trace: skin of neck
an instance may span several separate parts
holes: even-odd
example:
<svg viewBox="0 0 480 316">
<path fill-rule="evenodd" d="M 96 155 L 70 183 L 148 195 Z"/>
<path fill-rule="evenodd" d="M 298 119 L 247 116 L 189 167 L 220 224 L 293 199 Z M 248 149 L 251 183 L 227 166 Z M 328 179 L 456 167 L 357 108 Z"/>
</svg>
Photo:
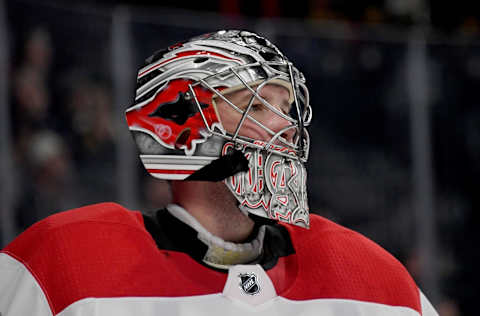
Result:
<svg viewBox="0 0 480 316">
<path fill-rule="evenodd" d="M 251 233 L 254 227 L 254 221 L 243 213 L 237 206 L 237 200 L 223 182 L 185 181 L 171 181 L 172 195 L 172 202 L 181 206 L 188 212 L 206 229 L 214 235 L 226 241 L 240 243 L 246 240 Z"/>
</svg>

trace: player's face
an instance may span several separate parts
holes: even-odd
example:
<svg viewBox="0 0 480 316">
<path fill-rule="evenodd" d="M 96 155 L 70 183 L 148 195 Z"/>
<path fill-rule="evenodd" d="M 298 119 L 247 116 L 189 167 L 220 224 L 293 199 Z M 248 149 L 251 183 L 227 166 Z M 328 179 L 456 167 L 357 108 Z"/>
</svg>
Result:
<svg viewBox="0 0 480 316">
<path fill-rule="evenodd" d="M 276 133 L 288 126 L 291 126 L 289 122 L 275 113 L 256 98 L 254 98 L 251 107 L 249 111 L 249 115 L 266 127 Z M 291 108 L 289 101 L 289 91 L 285 87 L 274 84 L 268 84 L 263 87 L 258 94 L 270 104 L 283 113 L 288 115 Z M 226 131 L 233 134 L 236 130 L 242 116 L 242 114 L 237 111 L 226 102 L 220 98 L 216 98 L 216 104 L 222 124 Z M 251 120 L 247 118 L 243 123 L 238 135 L 268 142 L 272 138 L 270 134 Z M 228 100 L 243 110 L 246 110 L 252 98 L 252 93 L 247 89 L 244 89 L 225 95 Z M 290 129 L 281 134 L 282 137 L 291 143 L 295 132 L 294 129 Z"/>
</svg>

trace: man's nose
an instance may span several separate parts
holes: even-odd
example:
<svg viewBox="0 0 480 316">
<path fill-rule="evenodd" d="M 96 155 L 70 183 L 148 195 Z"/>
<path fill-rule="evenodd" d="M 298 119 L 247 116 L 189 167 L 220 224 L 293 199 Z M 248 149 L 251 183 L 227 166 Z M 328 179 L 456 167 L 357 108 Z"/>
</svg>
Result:
<svg viewBox="0 0 480 316">
<path fill-rule="evenodd" d="M 266 126 L 275 133 L 277 133 L 281 132 L 280 136 L 290 143 L 292 143 L 296 130 L 295 126 L 290 122 L 278 115 L 272 112 L 269 118 L 267 119 Z"/>
</svg>

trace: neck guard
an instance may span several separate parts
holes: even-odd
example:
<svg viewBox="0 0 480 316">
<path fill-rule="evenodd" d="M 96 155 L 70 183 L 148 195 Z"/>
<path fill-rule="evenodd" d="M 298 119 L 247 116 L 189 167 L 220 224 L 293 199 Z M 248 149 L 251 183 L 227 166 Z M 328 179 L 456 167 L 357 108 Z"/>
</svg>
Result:
<svg viewBox="0 0 480 316">
<path fill-rule="evenodd" d="M 234 243 L 226 241 L 210 233 L 191 215 L 186 210 L 179 206 L 174 204 L 167 205 L 168 212 L 182 222 L 192 228 L 198 233 L 197 237 L 201 242 L 207 246 L 207 250 L 202 260 L 206 264 L 216 268 L 225 269 L 232 265 L 248 263 L 253 261 L 261 255 L 265 233 L 265 226 L 261 226 L 258 231 L 257 235 L 251 242 L 245 243 Z"/>
</svg>

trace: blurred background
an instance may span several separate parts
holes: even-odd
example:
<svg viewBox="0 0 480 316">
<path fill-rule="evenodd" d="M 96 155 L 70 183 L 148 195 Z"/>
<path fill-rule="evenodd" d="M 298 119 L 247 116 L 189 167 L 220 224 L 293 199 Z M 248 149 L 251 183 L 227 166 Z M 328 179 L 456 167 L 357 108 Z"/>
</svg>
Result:
<svg viewBox="0 0 480 316">
<path fill-rule="evenodd" d="M 285 52 L 308 79 L 314 111 L 311 156 L 308 165 L 310 206 L 313 211 L 366 235 L 395 255 L 408 269 L 442 316 L 475 314 L 480 281 L 480 272 L 475 267 L 480 258 L 477 234 L 479 200 L 478 179 L 480 175 L 480 110 L 478 94 L 480 78 L 480 13 L 473 1 L 381 0 L 362 1 L 324 0 L 285 1 L 277 0 L 246 1 L 226 0 L 188 2 L 172 1 L 85 1 L 79 6 L 65 1 L 0 1 L 0 231 L 0 249 L 33 223 L 55 212 L 101 201 L 116 201 L 134 209 L 148 211 L 163 207 L 169 200 L 168 185 L 148 176 L 141 166 L 122 113 L 132 101 L 137 68 L 155 51 L 195 35 L 225 28 L 247 29 L 265 35 Z"/>
</svg>

